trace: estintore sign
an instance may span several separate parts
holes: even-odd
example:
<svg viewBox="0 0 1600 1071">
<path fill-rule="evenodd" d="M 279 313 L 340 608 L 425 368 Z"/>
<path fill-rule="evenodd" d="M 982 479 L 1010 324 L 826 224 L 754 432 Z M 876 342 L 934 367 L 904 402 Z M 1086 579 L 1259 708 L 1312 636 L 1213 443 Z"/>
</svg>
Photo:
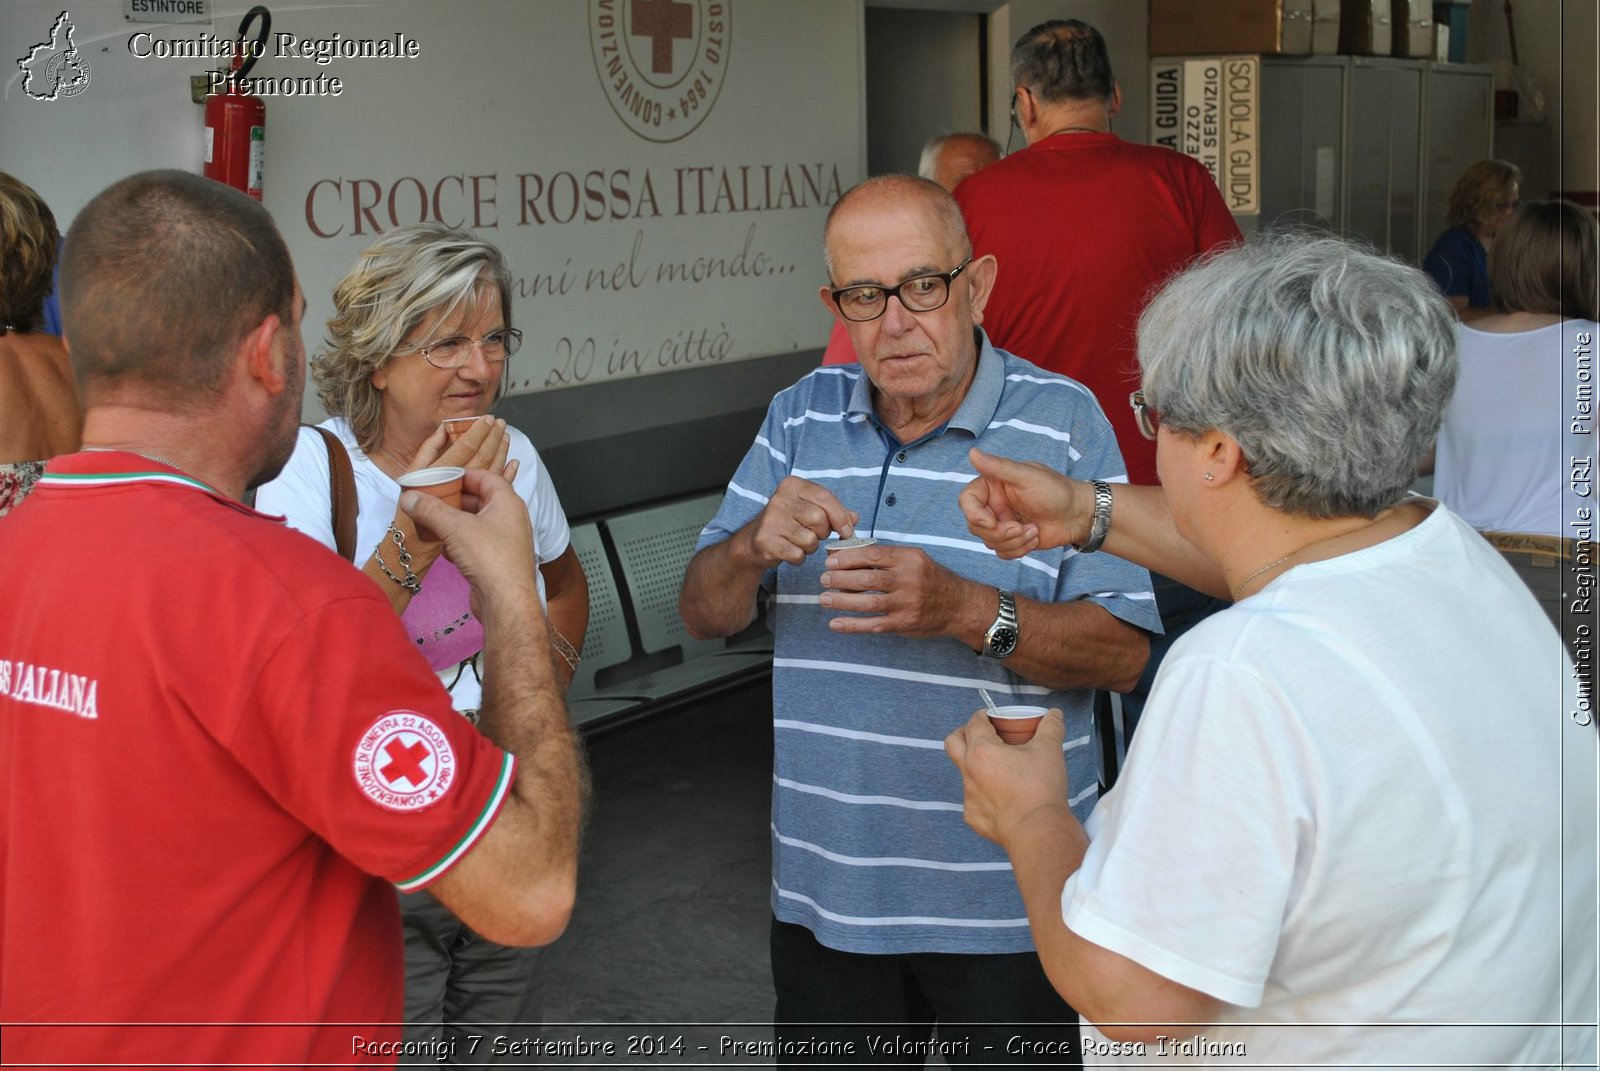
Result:
<svg viewBox="0 0 1600 1071">
<path fill-rule="evenodd" d="M 127 21 L 153 23 L 192 23 L 212 21 L 211 0 L 123 0 L 124 17 Z"/>
</svg>

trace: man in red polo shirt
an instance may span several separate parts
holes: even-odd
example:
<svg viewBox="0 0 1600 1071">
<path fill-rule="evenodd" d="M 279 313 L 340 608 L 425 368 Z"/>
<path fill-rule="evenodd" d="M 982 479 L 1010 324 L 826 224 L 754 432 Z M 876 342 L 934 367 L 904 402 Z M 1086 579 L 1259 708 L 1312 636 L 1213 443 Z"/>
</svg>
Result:
<svg viewBox="0 0 1600 1071">
<path fill-rule="evenodd" d="M 430 498 L 401 506 L 442 536 L 447 553 L 472 583 L 489 649 L 481 734 L 459 715 L 378 589 L 334 553 L 241 504 L 245 493 L 279 471 L 294 445 L 306 359 L 299 332 L 304 307 L 287 249 L 265 209 L 240 193 L 184 172 L 147 172 L 116 183 L 83 209 L 72 228 L 63 268 L 64 317 L 86 409 L 84 451 L 52 460 L 33 495 L 0 524 L 7 587 L 0 605 L 0 1019 L 12 1063 L 393 1063 L 400 1053 L 403 971 L 396 888 L 428 888 L 476 931 L 504 944 L 547 944 L 564 928 L 573 901 L 583 770 L 546 651 L 526 509 L 499 475 L 469 471 L 467 490 L 477 512 L 457 512 Z"/>
<path fill-rule="evenodd" d="M 1134 334 L 1140 314 L 1162 282 L 1211 249 L 1240 240 L 1240 233 L 1208 171 L 1198 161 L 1165 148 L 1126 142 L 1109 132 L 1122 101 L 1104 39 L 1097 29 L 1078 20 L 1051 20 L 1021 35 L 1012 52 L 1013 116 L 1028 146 L 966 178 L 955 190 L 977 255 L 993 254 L 1000 265 L 983 326 L 996 345 L 1081 382 L 1094 393 L 1111 424 L 1132 484 L 1156 484 L 1155 443 L 1142 436 L 1128 397 L 1140 385 Z M 1151 575 L 1166 635 L 1153 637 L 1149 663 L 1139 684 L 1123 703 L 1130 733 L 1163 654 L 1176 636 L 1224 604 L 1167 578 Z"/>
</svg>

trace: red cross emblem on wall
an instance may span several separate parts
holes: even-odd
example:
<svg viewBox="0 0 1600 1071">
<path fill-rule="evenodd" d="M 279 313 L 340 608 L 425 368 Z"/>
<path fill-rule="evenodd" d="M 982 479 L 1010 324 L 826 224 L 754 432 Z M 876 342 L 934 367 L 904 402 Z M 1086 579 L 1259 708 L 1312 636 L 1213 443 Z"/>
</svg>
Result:
<svg viewBox="0 0 1600 1071">
<path fill-rule="evenodd" d="M 693 5 L 679 0 L 632 0 L 630 11 L 632 35 L 651 38 L 651 58 L 652 74 L 669 74 L 672 70 L 672 53 L 674 40 L 691 38 L 693 30 Z"/>
</svg>

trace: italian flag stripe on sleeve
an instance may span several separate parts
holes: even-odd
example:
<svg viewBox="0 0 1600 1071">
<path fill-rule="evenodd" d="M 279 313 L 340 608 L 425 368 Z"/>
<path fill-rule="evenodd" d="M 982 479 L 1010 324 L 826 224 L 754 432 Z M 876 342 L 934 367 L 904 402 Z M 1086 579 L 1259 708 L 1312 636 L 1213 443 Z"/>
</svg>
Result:
<svg viewBox="0 0 1600 1071">
<path fill-rule="evenodd" d="M 502 752 L 502 763 L 498 780 L 490 797 L 480 815 L 460 841 L 438 862 L 412 878 L 394 883 L 400 892 L 412 892 L 424 887 L 448 870 L 457 860 L 471 848 L 489 827 L 509 792 L 515 770 L 515 758 L 510 752 Z"/>
</svg>

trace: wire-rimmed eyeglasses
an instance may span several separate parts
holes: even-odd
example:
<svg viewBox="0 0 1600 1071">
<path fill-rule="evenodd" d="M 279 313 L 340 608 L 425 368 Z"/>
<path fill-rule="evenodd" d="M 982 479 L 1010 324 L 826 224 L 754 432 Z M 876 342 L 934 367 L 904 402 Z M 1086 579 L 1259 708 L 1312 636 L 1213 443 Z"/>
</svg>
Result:
<svg viewBox="0 0 1600 1071">
<path fill-rule="evenodd" d="M 517 352 L 524 337 L 519 329 L 505 328 L 476 339 L 464 335 L 445 338 L 417 348 L 414 352 L 419 353 L 429 364 L 441 369 L 454 369 L 462 367 L 470 361 L 473 348 L 480 347 L 487 362 L 494 363 L 506 361 Z"/>
<path fill-rule="evenodd" d="M 891 296 L 899 299 L 904 308 L 913 312 L 932 312 L 947 304 L 952 282 L 973 259 L 970 255 L 949 272 L 924 274 L 911 277 L 893 287 L 865 284 L 834 289 L 830 292 L 833 302 L 845 319 L 855 322 L 866 322 L 877 319 L 885 313 Z"/>
</svg>

